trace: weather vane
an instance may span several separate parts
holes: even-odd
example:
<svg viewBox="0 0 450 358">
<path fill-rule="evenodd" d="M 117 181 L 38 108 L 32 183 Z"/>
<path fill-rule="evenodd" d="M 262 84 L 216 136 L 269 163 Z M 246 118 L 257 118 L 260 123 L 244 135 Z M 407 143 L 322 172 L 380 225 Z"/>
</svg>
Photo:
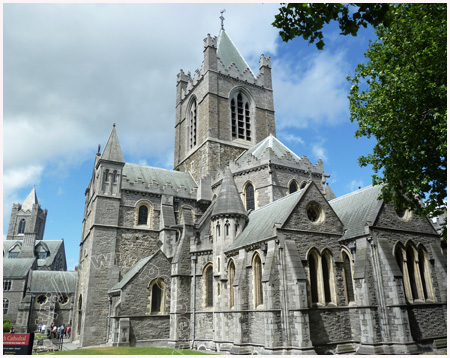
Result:
<svg viewBox="0 0 450 358">
<path fill-rule="evenodd" d="M 224 27 L 223 22 L 225 18 L 223 17 L 223 13 L 227 12 L 226 11 L 224 8 L 221 12 L 220 10 L 221 16 L 220 15 L 221 25 L 221 29 L 224 30 Z"/>
</svg>

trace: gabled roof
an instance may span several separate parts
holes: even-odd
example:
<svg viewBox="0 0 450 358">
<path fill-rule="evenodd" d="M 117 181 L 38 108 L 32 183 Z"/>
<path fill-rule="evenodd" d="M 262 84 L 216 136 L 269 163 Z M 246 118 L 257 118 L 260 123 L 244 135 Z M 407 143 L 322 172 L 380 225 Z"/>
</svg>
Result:
<svg viewBox="0 0 450 358">
<path fill-rule="evenodd" d="M 33 265 L 35 258 L 3 258 L 3 278 L 21 278 L 25 277 L 28 272 Z"/>
<path fill-rule="evenodd" d="M 222 182 L 218 195 L 217 200 L 214 206 L 211 217 L 218 215 L 239 215 L 247 217 L 247 213 L 245 209 L 234 181 L 233 176 L 228 166 L 225 170 L 225 175 Z"/>
<path fill-rule="evenodd" d="M 61 293 L 74 293 L 75 291 L 77 279 L 77 272 L 73 271 L 32 271 L 31 278 L 31 284 L 30 288 L 31 292 Z"/>
<path fill-rule="evenodd" d="M 250 213 L 247 225 L 243 231 L 236 239 L 228 250 L 230 250 L 249 245 L 273 236 L 274 234 L 274 226 L 277 222 L 282 226 L 294 209 L 306 190 L 309 186 L 308 184 L 306 187 L 299 191 L 293 193 L 266 205 Z"/>
<path fill-rule="evenodd" d="M 372 220 L 375 216 L 381 202 L 377 199 L 381 192 L 381 186 L 370 186 L 332 200 L 329 203 L 344 225 L 346 231 L 343 237 L 345 239 L 364 235 L 366 222 Z"/>
<path fill-rule="evenodd" d="M 244 72 L 248 68 L 251 72 L 251 70 L 247 63 L 225 31 L 222 29 L 219 34 L 218 38 L 217 53 L 217 57 L 221 60 L 225 67 L 227 67 L 234 63 L 240 72 Z M 253 77 L 254 75 L 252 71 Z"/>
<path fill-rule="evenodd" d="M 261 159 L 264 153 L 268 148 L 280 159 L 284 156 L 289 153 L 296 161 L 301 159 L 291 150 L 282 143 L 275 137 L 271 133 L 270 135 L 249 149 L 240 156 L 236 161 L 237 164 L 245 163 L 250 156 L 257 159 Z"/>
<path fill-rule="evenodd" d="M 115 125 L 114 125 L 111 133 L 100 159 L 116 162 L 123 163 L 125 162 L 124 159 L 121 149 L 117 134 L 115 129 Z"/>
<path fill-rule="evenodd" d="M 46 266 L 50 266 L 55 258 L 60 248 L 63 244 L 63 240 L 35 240 L 35 249 L 39 245 L 44 245 L 50 251 L 50 255 L 43 259 L 38 259 L 37 262 L 38 267 Z M 3 251 L 6 253 L 17 243 L 22 244 L 22 240 L 3 240 Z M 19 260 L 16 258 L 8 259 L 5 253 L 4 261 L 7 259 L 9 261 L 14 261 Z"/>
<path fill-rule="evenodd" d="M 123 169 L 122 175 L 126 177 L 126 181 L 133 182 L 141 180 L 145 183 L 151 184 L 155 182 L 162 188 L 164 185 L 171 184 L 175 190 L 185 187 L 189 192 L 198 186 L 197 185 L 190 174 L 182 172 L 152 167 L 126 163 Z"/>
<path fill-rule="evenodd" d="M 25 211 L 31 211 L 33 206 L 33 205 L 38 204 L 38 201 L 35 188 L 33 188 L 25 200 L 22 205 L 22 210 Z"/>
</svg>

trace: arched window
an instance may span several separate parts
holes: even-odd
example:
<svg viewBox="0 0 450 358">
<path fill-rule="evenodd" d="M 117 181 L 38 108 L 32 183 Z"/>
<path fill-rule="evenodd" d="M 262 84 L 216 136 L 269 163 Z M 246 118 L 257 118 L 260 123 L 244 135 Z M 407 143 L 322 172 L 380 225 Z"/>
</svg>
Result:
<svg viewBox="0 0 450 358">
<path fill-rule="evenodd" d="M 109 176 L 109 171 L 107 168 L 104 172 L 103 182 L 108 182 Z"/>
<path fill-rule="evenodd" d="M 250 100 L 243 92 L 239 91 L 234 93 L 230 100 L 231 122 L 232 135 L 232 139 L 242 139 L 250 141 L 252 135 L 251 128 L 250 105 Z"/>
<path fill-rule="evenodd" d="M 141 205 L 139 208 L 138 225 L 147 225 L 148 215 L 148 207 L 145 205 Z"/>
<path fill-rule="evenodd" d="M 167 286 L 163 279 L 159 278 L 151 282 L 149 286 L 150 295 L 149 300 L 150 298 L 150 314 L 164 314 L 166 311 L 166 294 Z"/>
<path fill-rule="evenodd" d="M 113 175 L 113 183 L 116 183 L 117 181 L 117 176 L 118 178 L 117 172 L 118 171 L 114 170 Z"/>
<path fill-rule="evenodd" d="M 10 280 L 4 280 L 3 283 L 3 291 L 10 291 L 11 289 L 12 281 Z"/>
<path fill-rule="evenodd" d="M 194 99 L 191 104 L 189 112 L 189 148 L 193 148 L 197 143 L 197 103 L 195 99 Z"/>
<path fill-rule="evenodd" d="M 205 307 L 212 307 L 213 305 L 213 266 L 210 264 L 205 268 L 204 273 L 204 303 Z"/>
<path fill-rule="evenodd" d="M 25 219 L 21 219 L 19 223 L 18 234 L 24 234 L 25 230 L 25 226 L 26 222 Z"/>
<path fill-rule="evenodd" d="M 233 260 L 231 260 L 228 267 L 228 277 L 229 297 L 229 308 L 233 308 L 234 306 L 234 287 L 235 267 Z"/>
<path fill-rule="evenodd" d="M 412 242 L 410 242 L 406 245 L 406 249 L 402 244 L 398 243 L 395 249 L 395 255 L 397 263 L 403 275 L 403 283 L 406 299 L 410 302 L 419 301 L 417 302 L 422 302 L 426 300 L 434 300 L 434 295 L 431 276 L 429 271 L 427 255 L 425 250 L 422 246 L 417 250 Z"/>
<path fill-rule="evenodd" d="M 311 293 L 311 303 L 314 304 L 326 305 L 331 304 L 336 304 L 336 294 L 334 277 L 333 260 L 330 252 L 326 250 L 320 255 L 314 248 L 308 255 L 309 280 Z"/>
<path fill-rule="evenodd" d="M 351 302 L 355 302 L 354 288 L 353 285 L 352 263 L 351 259 L 347 252 L 343 251 L 342 253 L 344 266 L 344 279 L 347 302 L 348 304 Z"/>
<path fill-rule="evenodd" d="M 298 185 L 296 181 L 294 180 L 292 180 L 289 185 L 289 194 L 291 194 L 297 191 L 298 189 Z"/>
<path fill-rule="evenodd" d="M 8 313 L 9 305 L 9 300 L 6 298 L 4 298 L 3 301 L 3 315 L 6 315 Z"/>
<path fill-rule="evenodd" d="M 216 233 L 218 239 L 220 236 L 220 223 L 218 222 L 216 226 Z"/>
<path fill-rule="evenodd" d="M 253 261 L 253 265 L 254 287 L 254 293 L 255 307 L 259 307 L 258 306 L 263 304 L 263 297 L 262 276 L 262 265 L 261 260 L 258 254 L 257 253 L 254 257 Z"/>
<path fill-rule="evenodd" d="M 252 184 L 250 183 L 248 183 L 245 188 L 244 193 L 245 191 L 245 199 L 246 209 L 249 210 L 254 210 L 255 208 L 255 203 L 254 188 Z"/>
<path fill-rule="evenodd" d="M 225 224 L 225 236 L 229 236 L 230 234 L 230 224 L 228 220 L 227 220 Z"/>
</svg>

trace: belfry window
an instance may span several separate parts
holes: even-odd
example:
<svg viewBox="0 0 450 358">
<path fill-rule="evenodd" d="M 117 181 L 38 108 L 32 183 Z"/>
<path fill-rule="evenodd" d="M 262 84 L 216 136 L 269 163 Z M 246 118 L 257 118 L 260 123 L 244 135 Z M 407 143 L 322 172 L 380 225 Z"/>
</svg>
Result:
<svg viewBox="0 0 450 358">
<path fill-rule="evenodd" d="M 259 307 L 258 306 L 263 304 L 263 297 L 262 276 L 262 265 L 261 260 L 258 254 L 256 254 L 253 260 L 253 264 L 254 286 L 254 291 L 255 307 Z"/>
<path fill-rule="evenodd" d="M 254 188 L 252 184 L 250 183 L 248 183 L 245 188 L 245 199 L 246 209 L 249 210 L 254 210 L 255 208 L 255 203 Z"/>
<path fill-rule="evenodd" d="M 3 291 L 9 291 L 11 290 L 12 282 L 11 280 L 4 280 L 3 283 Z"/>
<path fill-rule="evenodd" d="M 195 99 L 194 99 L 191 104 L 189 112 L 189 132 L 190 148 L 193 148 L 197 143 L 197 115 L 198 117 L 197 110 L 197 103 Z"/>
<path fill-rule="evenodd" d="M 244 93 L 239 91 L 234 94 L 230 100 L 231 122 L 232 135 L 232 139 L 242 139 L 250 141 L 252 136 L 251 129 L 250 105 L 250 101 Z"/>
<path fill-rule="evenodd" d="M 19 223 L 18 234 L 24 234 L 26 221 L 24 220 L 26 219 L 21 219 Z"/>
</svg>

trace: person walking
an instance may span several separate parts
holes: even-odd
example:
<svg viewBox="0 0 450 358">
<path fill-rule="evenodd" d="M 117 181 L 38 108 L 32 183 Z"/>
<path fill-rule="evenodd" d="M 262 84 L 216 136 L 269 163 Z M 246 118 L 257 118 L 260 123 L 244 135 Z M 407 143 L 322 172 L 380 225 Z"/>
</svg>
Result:
<svg viewBox="0 0 450 358">
<path fill-rule="evenodd" d="M 67 338 L 70 338 L 71 331 L 71 327 L 69 323 L 66 330 L 67 336 Z"/>
</svg>

